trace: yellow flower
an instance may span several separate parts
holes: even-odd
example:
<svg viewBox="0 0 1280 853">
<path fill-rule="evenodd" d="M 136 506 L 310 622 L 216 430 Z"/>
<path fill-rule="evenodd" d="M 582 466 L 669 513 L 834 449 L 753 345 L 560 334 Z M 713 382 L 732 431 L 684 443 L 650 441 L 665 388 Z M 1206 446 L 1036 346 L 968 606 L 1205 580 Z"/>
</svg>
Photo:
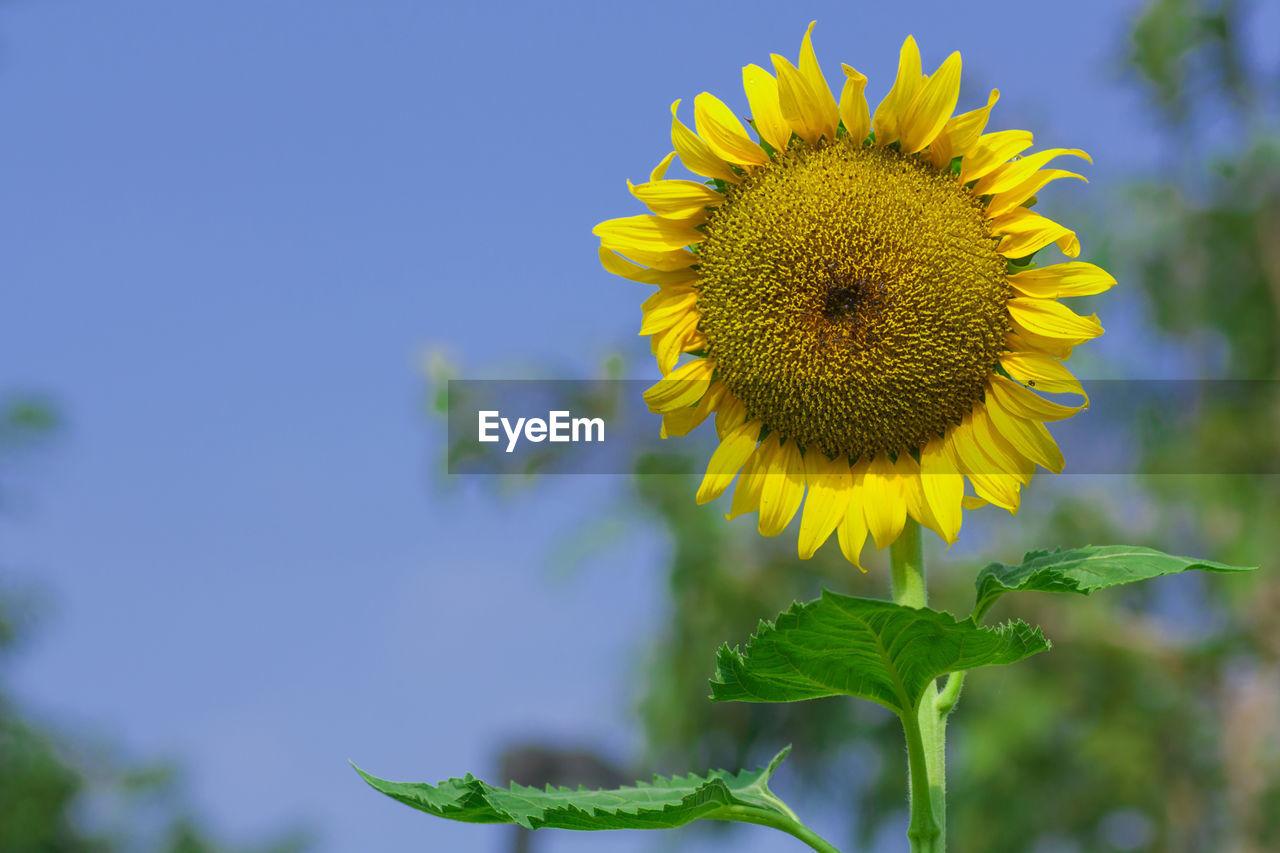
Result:
<svg viewBox="0 0 1280 853">
<path fill-rule="evenodd" d="M 742 70 L 755 140 L 727 105 L 707 92 L 694 98 L 695 133 L 680 121 L 673 103 L 672 147 L 647 182 L 628 186 L 652 214 L 608 220 L 594 228 L 606 270 L 659 289 L 644 302 L 641 335 L 648 335 L 663 378 L 644 394 L 650 410 L 663 415 L 663 436 L 684 436 L 713 414 L 720 439 L 696 498 L 699 504 L 718 498 L 737 477 L 729 517 L 758 511 L 760 534 L 777 536 L 802 508 L 798 555 L 807 559 L 835 531 L 845 556 L 856 565 L 868 533 L 881 548 L 898 538 L 908 515 L 952 543 L 958 535 L 963 509 L 991 503 L 1015 513 L 1036 465 L 1059 473 L 1065 461 L 1043 422 L 1069 417 L 1088 404 L 1080 385 L 1063 364 L 1074 346 L 1103 333 L 1096 316 L 1081 317 L 1056 299 L 1102 292 L 1116 281 L 1100 267 L 1075 260 L 1035 269 L 1029 257 L 1052 242 L 1073 259 L 1080 249 L 1073 231 L 1030 210 L 1036 193 L 1054 179 L 1081 175 L 1044 166 L 1061 155 L 1089 158 L 1082 150 L 1052 149 L 1019 157 L 1033 142 L 1027 130 L 984 132 L 998 91 L 979 109 L 955 115 L 962 63 L 956 52 L 926 77 L 914 39 L 903 44 L 896 81 L 872 115 L 864 95 L 866 77 L 847 65 L 840 97 L 833 97 L 811 46 L 812 23 L 802 42 L 798 65 L 774 54 L 772 72 L 752 64 Z M 1082 405 L 1069 407 L 1039 397 L 1032 389 L 1081 395 Z M 685 168 L 709 181 L 667 179 L 666 171 L 677 154 Z"/>
</svg>

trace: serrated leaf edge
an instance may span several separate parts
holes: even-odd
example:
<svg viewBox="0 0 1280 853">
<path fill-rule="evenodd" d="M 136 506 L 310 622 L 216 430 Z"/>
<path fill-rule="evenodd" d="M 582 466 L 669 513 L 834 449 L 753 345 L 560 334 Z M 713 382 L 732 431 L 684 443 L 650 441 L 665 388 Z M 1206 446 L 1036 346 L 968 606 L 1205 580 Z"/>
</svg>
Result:
<svg viewBox="0 0 1280 853">
<path fill-rule="evenodd" d="M 866 621 L 841 606 L 840 599 L 879 603 L 911 610 L 924 610 L 950 619 L 952 624 L 944 627 L 957 627 L 967 622 L 976 630 L 997 634 L 1000 638 L 1013 642 L 1020 640 L 1019 626 L 1029 632 L 1028 645 L 1038 644 L 1043 647 L 1027 653 L 1020 660 L 1051 649 L 1052 643 L 1038 626 L 1033 626 L 1021 619 L 1011 619 L 997 626 L 982 625 L 972 614 L 962 619 L 947 610 L 936 610 L 926 607 L 914 608 L 881 599 L 864 598 L 838 593 L 823 586 L 819 598 L 803 603 L 793 600 L 792 604 L 775 619 L 761 619 L 744 645 L 723 643 L 718 649 L 716 656 L 717 665 L 715 674 L 709 681 L 712 691 L 708 698 L 716 702 L 715 688 L 731 686 L 721 677 L 726 658 L 744 669 L 748 669 L 751 646 L 760 639 L 765 632 L 779 630 L 776 624 L 787 617 L 796 616 L 810 605 L 830 600 L 846 614 L 861 621 Z M 896 666 L 891 666 L 877 636 L 876 643 L 887 671 L 892 672 L 894 681 L 899 683 L 899 701 L 902 707 L 894 707 L 869 697 L 860 697 L 877 703 L 898 714 L 909 713 L 915 708 L 898 677 Z M 797 670 L 797 674 L 824 688 L 829 686 L 815 681 Z M 954 672 L 968 671 L 955 669 L 939 673 L 934 678 Z M 845 692 L 830 695 L 854 695 Z"/>
<path fill-rule="evenodd" d="M 651 782 L 639 780 L 634 784 L 612 789 L 591 789 L 581 786 L 576 789 L 548 784 L 541 789 L 512 782 L 505 788 L 491 785 L 469 773 L 463 778 L 451 777 L 435 784 L 400 782 L 375 777 L 351 761 L 352 766 L 370 787 L 391 798 L 438 817 L 456 819 L 447 812 L 463 812 L 468 810 L 466 806 L 433 807 L 425 797 L 391 791 L 386 788 L 409 786 L 437 791 L 447 787 L 462 788 L 484 800 L 485 806 L 506 820 L 532 830 L 547 824 L 547 813 L 557 812 L 588 817 L 631 816 L 637 817 L 668 812 L 697 805 L 687 802 L 692 798 L 714 791 L 726 806 L 739 806 L 764 811 L 764 807 L 741 798 L 741 794 L 752 792 L 770 804 L 770 808 L 786 819 L 795 820 L 795 814 L 769 790 L 768 781 L 793 748 L 788 744 L 766 764 L 751 770 L 710 770 L 703 774 L 694 773 L 666 776 L 655 774 Z M 625 796 L 627 791 L 670 790 L 684 787 L 692 789 L 681 796 L 679 804 L 669 803 L 649 809 L 642 803 L 614 808 L 592 806 L 590 810 L 571 803 L 550 807 L 530 803 L 530 815 L 523 820 L 491 801 L 489 793 L 505 793 L 519 796 L 524 793 L 554 794 L 595 793 Z M 746 776 L 757 776 L 755 780 L 735 791 L 730 784 Z M 699 813 L 679 825 L 712 815 Z"/>
</svg>

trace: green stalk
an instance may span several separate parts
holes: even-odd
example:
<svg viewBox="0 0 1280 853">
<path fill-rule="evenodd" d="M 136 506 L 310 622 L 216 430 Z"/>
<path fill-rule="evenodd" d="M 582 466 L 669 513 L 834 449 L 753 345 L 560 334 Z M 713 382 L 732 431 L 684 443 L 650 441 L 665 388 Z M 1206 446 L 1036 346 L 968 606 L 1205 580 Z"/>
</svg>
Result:
<svg viewBox="0 0 1280 853">
<path fill-rule="evenodd" d="M 914 714 L 909 712 L 902 717 L 908 752 L 909 773 L 910 821 L 908 832 L 911 853 L 945 853 L 945 713 L 940 713 L 936 681 L 927 687 Z M 895 603 L 911 607 L 923 607 L 928 604 L 920 525 L 908 517 L 901 535 L 890 547 L 892 598 Z"/>
<path fill-rule="evenodd" d="M 804 825 L 797 819 L 785 818 L 771 812 L 746 806 L 730 806 L 724 809 L 725 819 L 758 824 L 776 829 L 791 835 L 806 844 L 819 853 L 841 853 L 838 849 Z"/>
</svg>

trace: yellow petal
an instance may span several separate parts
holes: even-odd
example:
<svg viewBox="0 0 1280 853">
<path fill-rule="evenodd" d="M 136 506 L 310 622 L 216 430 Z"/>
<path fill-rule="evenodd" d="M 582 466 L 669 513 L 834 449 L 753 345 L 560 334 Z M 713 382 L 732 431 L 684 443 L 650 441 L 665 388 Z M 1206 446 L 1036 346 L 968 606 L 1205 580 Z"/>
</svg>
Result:
<svg viewBox="0 0 1280 853">
<path fill-rule="evenodd" d="M 898 139 L 901 116 L 915 97 L 922 84 L 922 70 L 918 47 L 913 37 L 908 35 L 901 48 L 897 76 L 891 89 L 878 106 L 872 120 L 876 144 L 880 146 L 886 145 Z"/>
<path fill-rule="evenodd" d="M 867 463 L 863 461 L 852 466 L 851 473 L 852 478 L 843 520 L 837 527 L 839 545 L 846 559 L 863 571 L 860 561 L 860 555 L 868 532 L 864 512 L 864 491 Z"/>
<path fill-rule="evenodd" d="M 1087 179 L 1076 173 L 1064 170 L 1051 169 L 1036 172 L 1031 177 L 1009 190 L 995 194 L 988 203 L 985 214 L 989 217 L 997 217 L 1021 205 L 1051 181 L 1068 177 L 1079 179 L 1087 183 Z"/>
<path fill-rule="evenodd" d="M 759 509 L 761 494 L 764 485 L 763 464 L 777 444 L 776 433 L 761 441 L 744 464 L 735 487 L 730 510 L 726 515 L 726 520 L 731 520 L 739 516 Z"/>
<path fill-rule="evenodd" d="M 1015 475 L 1002 471 L 997 461 L 990 456 L 976 439 L 971 417 L 967 416 L 962 423 L 949 432 L 951 458 L 957 469 L 966 475 L 978 496 L 1015 514 L 1020 504 L 1020 481 Z"/>
<path fill-rule="evenodd" d="M 600 247 L 599 254 L 601 263 L 605 270 L 611 273 L 640 283 L 658 285 L 662 287 L 670 287 L 695 283 L 697 279 L 697 272 L 691 268 L 665 272 L 639 266 L 628 261 L 611 251 Z"/>
<path fill-rule="evenodd" d="M 719 380 L 714 380 L 709 387 L 707 393 L 693 406 L 671 412 L 664 413 L 662 417 L 662 438 L 685 436 L 702 423 L 715 411 L 727 390 L 725 384 Z"/>
<path fill-rule="evenodd" d="M 656 383 L 644 392 L 644 399 L 651 412 L 658 413 L 677 410 L 693 404 L 705 394 L 710 383 L 715 366 L 714 360 L 702 358 L 694 360 L 674 371 Z"/>
<path fill-rule="evenodd" d="M 1060 473 L 1066 463 L 1062 454 L 1043 423 L 1035 420 L 1027 420 L 1011 413 L 992 395 L 987 398 L 986 411 L 996 432 L 1008 442 L 1021 455 L 1054 473 Z"/>
<path fill-rule="evenodd" d="M 894 468 L 902 488 L 907 515 L 923 526 L 941 535 L 941 530 L 924 493 L 919 463 L 908 453 L 902 453 L 894 462 Z"/>
<path fill-rule="evenodd" d="M 1004 164 L 992 171 L 977 182 L 972 190 L 975 195 L 993 195 L 1012 189 L 1025 181 L 1051 160 L 1064 155 L 1076 156 L 1091 162 L 1089 155 L 1081 149 L 1067 149 L 1055 148 L 1035 153 Z"/>
<path fill-rule="evenodd" d="M 970 473 L 966 471 L 965 473 L 979 498 L 986 502 L 1000 507 L 1016 515 L 1020 507 L 1020 484 L 1011 474 L 990 474 Z"/>
<path fill-rule="evenodd" d="M 686 220 L 705 217 L 706 208 L 720 206 L 725 200 L 725 196 L 705 184 L 683 180 L 662 180 L 638 184 L 627 183 L 631 193 L 648 207 L 652 213 L 666 218 Z"/>
<path fill-rule="evenodd" d="M 769 157 L 759 145 L 750 139 L 745 128 L 734 114 L 730 108 L 712 94 L 704 92 L 695 97 L 695 123 L 698 134 L 714 154 L 726 161 L 739 166 L 762 165 L 769 162 Z"/>
<path fill-rule="evenodd" d="M 1034 352 L 1065 360 L 1070 357 L 1072 346 L 1061 341 L 1051 339 L 1032 334 L 1024 330 L 1006 334 L 1006 345 L 1011 351 L 1026 352 Z"/>
<path fill-rule="evenodd" d="M 868 528 L 878 548 L 884 548 L 897 539 L 904 525 L 906 517 L 906 504 L 902 484 L 886 454 L 881 453 L 869 464 L 864 479 L 864 512 Z"/>
<path fill-rule="evenodd" d="M 663 252 L 650 252 L 637 249 L 628 249 L 619 253 L 638 264 L 659 271 L 687 271 L 698 259 L 687 249 L 682 249 Z"/>
<path fill-rule="evenodd" d="M 1037 390 L 1049 393 L 1069 393 L 1081 395 L 1088 403 L 1088 397 L 1080 383 L 1059 360 L 1039 353 L 1021 352 L 1005 352 L 1000 355 L 1000 363 L 1006 372 L 1016 380 Z"/>
<path fill-rule="evenodd" d="M 697 493 L 696 500 L 697 504 L 702 505 L 720 496 L 738 474 L 757 446 L 761 425 L 757 420 L 739 425 L 725 435 L 709 461 L 705 475 Z"/>
<path fill-rule="evenodd" d="M 695 311 L 690 311 L 668 329 L 656 333 L 650 338 L 651 348 L 657 360 L 660 371 L 664 376 L 671 374 L 681 354 L 701 348 L 696 341 L 701 338 L 705 342 L 697 328 L 701 315 Z"/>
<path fill-rule="evenodd" d="M 677 323 L 688 311 L 693 310 L 698 298 L 697 292 L 687 285 L 673 288 L 663 288 L 642 303 L 642 320 L 639 335 L 648 335 L 669 328 Z"/>
<path fill-rule="evenodd" d="M 696 328 L 686 335 L 683 347 L 681 352 L 706 352 L 708 344 L 705 334 Z M 691 312 L 699 320 L 701 315 L 696 312 Z"/>
<path fill-rule="evenodd" d="M 1075 345 L 1100 336 L 1104 331 L 1095 315 L 1082 317 L 1055 300 L 1029 297 L 1016 297 L 1007 301 L 1008 310 L 1016 328 L 1026 330 L 1034 334 Z"/>
<path fill-rule="evenodd" d="M 947 438 L 934 440 L 921 451 L 920 468 L 923 493 L 937 523 L 937 531 L 948 544 L 956 541 L 962 520 L 962 503 L 964 495 L 964 480 L 942 447 Z"/>
<path fill-rule="evenodd" d="M 805 480 L 801 453 L 794 441 L 779 444 L 763 463 L 764 480 L 761 491 L 758 527 L 760 534 L 767 537 L 776 536 L 784 530 L 798 511 L 804 496 Z"/>
<path fill-rule="evenodd" d="M 903 153 L 911 154 L 921 150 L 930 144 L 941 131 L 954 110 L 958 100 L 961 72 L 961 58 L 959 52 L 953 52 L 928 79 L 900 120 L 900 130 Z"/>
<path fill-rule="evenodd" d="M 671 135 L 673 146 L 685 167 L 690 171 L 711 178 L 717 178 L 735 183 L 742 180 L 725 161 L 713 153 L 707 145 L 692 131 L 678 120 L 677 110 L 681 100 L 677 99 L 672 105 L 672 128 Z"/>
<path fill-rule="evenodd" d="M 975 439 L 996 465 L 996 470 L 1011 473 L 1023 486 L 1031 482 L 1036 464 L 1020 453 L 997 431 L 992 423 L 985 403 L 979 403 L 973 410 L 969 418 Z"/>
<path fill-rule="evenodd" d="M 864 143 L 871 131 L 871 121 L 868 103 L 865 96 L 866 76 L 846 64 L 842 67 L 846 76 L 839 103 L 839 115 L 851 139 L 858 143 Z"/>
<path fill-rule="evenodd" d="M 1051 299 L 1096 294 L 1104 291 L 1115 285 L 1116 280 L 1102 268 L 1090 263 L 1073 261 L 1017 273 L 1009 276 L 1008 281 L 1015 288 L 1027 296 Z"/>
<path fill-rule="evenodd" d="M 748 415 L 745 405 L 737 397 L 727 394 L 723 406 L 716 412 L 715 425 L 717 434 L 722 440 L 733 429 L 748 420 Z"/>
<path fill-rule="evenodd" d="M 961 164 L 960 181 L 966 184 L 987 174 L 1033 144 L 1033 135 L 1027 130 L 1006 130 L 980 136 L 970 151 L 965 154 Z"/>
<path fill-rule="evenodd" d="M 781 55 L 771 55 L 777 76 L 780 109 L 784 118 L 793 131 L 802 138 L 816 145 L 828 131 L 834 139 L 834 130 L 827 129 L 823 103 L 819 95 L 813 91 L 798 69 Z M 824 95 L 829 99 L 830 93 Z"/>
<path fill-rule="evenodd" d="M 665 156 L 654 168 L 650 174 L 650 182 L 655 182 L 663 180 L 667 171 L 677 153 L 673 151 Z"/>
<path fill-rule="evenodd" d="M 832 460 L 816 449 L 806 452 L 804 459 L 807 496 L 805 500 L 798 540 L 799 559 L 809 559 L 821 544 L 826 541 L 843 519 L 848 503 L 848 493 L 852 486 L 852 476 L 847 458 L 842 456 Z"/>
<path fill-rule="evenodd" d="M 1083 410 L 1085 406 L 1066 406 L 1044 399 L 1029 389 L 1002 376 L 994 375 L 990 377 L 990 388 L 997 402 L 1014 415 L 1043 422 L 1061 420 L 1072 416 Z"/>
<path fill-rule="evenodd" d="M 924 157 L 936 168 L 944 172 L 950 169 L 950 164 L 954 157 L 948 138 L 944 134 L 940 134 L 924 153 Z"/>
<path fill-rule="evenodd" d="M 812 44 L 811 35 L 817 21 L 812 21 L 807 29 L 802 41 L 798 69 L 808 88 L 815 98 L 814 106 L 822 134 L 832 141 L 836 138 L 839 116 L 837 104 L 818 62 Z"/>
<path fill-rule="evenodd" d="M 966 156 L 977 142 L 989 119 L 989 114 L 999 98 L 999 90 L 994 89 L 990 91 L 987 106 L 955 116 L 948 120 L 930 147 L 929 158 L 933 165 L 940 169 L 947 167 L 953 158 Z"/>
<path fill-rule="evenodd" d="M 1079 253 L 1079 245 L 1072 230 L 1025 208 L 1018 207 L 991 221 L 992 234 L 1004 235 L 997 248 L 998 252 L 1008 258 L 1020 258 L 1028 256 L 1055 241 L 1069 257 Z"/>
<path fill-rule="evenodd" d="M 600 238 L 603 247 L 627 254 L 630 249 L 645 252 L 662 252 L 680 249 L 699 242 L 703 239 L 702 233 L 686 223 L 648 215 L 638 215 L 607 220 L 595 226 L 591 232 Z"/>
<path fill-rule="evenodd" d="M 1064 235 L 1055 240 L 1055 242 L 1061 251 L 1067 256 L 1073 258 L 1079 255 L 1081 246 L 1076 234 L 1072 231 L 1067 231 Z"/>
<path fill-rule="evenodd" d="M 791 128 L 783 116 L 781 110 L 777 83 L 773 75 L 759 66 L 753 64 L 743 67 L 743 86 L 752 114 L 752 122 L 761 139 L 776 150 L 783 151 L 787 148 L 792 132 Z"/>
</svg>

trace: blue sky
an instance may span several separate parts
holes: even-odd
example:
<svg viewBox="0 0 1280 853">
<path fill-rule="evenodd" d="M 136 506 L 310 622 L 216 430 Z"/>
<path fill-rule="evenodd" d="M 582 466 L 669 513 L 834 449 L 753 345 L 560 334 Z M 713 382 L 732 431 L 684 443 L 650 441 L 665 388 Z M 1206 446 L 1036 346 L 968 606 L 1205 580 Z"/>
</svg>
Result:
<svg viewBox="0 0 1280 853">
<path fill-rule="evenodd" d="M 52 721 L 120 737 L 133 757 L 183 759 L 197 808 L 223 831 L 242 840 L 296 821 L 318 829 L 324 851 L 411 849 L 501 850 L 500 832 L 430 820 L 367 792 L 344 763 L 350 757 L 384 777 L 428 779 L 490 769 L 502 741 L 532 734 L 627 756 L 639 747 L 629 684 L 644 631 L 662 617 L 661 539 L 640 523 L 624 542 L 567 576 L 549 567 L 553 547 L 617 491 L 604 477 L 560 481 L 528 497 L 499 501 L 466 483 L 441 484 L 436 468 L 443 434 L 422 415 L 421 352 L 444 346 L 469 376 L 502 376 L 541 363 L 569 378 L 591 377 L 601 355 L 634 338 L 642 291 L 599 270 L 590 227 L 600 219 L 637 212 L 622 179 L 642 177 L 668 149 L 668 104 L 709 89 L 743 112 L 739 68 L 776 52 L 794 56 L 809 19 L 829 80 L 846 60 L 870 76 L 873 104 L 889 86 L 901 38 L 913 32 L 931 70 L 954 48 L 964 53 L 968 107 L 995 85 L 1004 92 L 995 124 L 1033 128 L 1039 144 L 1087 148 L 1094 185 L 1156 165 L 1164 153 L 1132 87 L 1118 79 L 1120 36 L 1134 5 L 1092 0 L 1068 4 L 988 3 L 960 14 L 951 4 L 577 3 L 529 5 L 259 0 L 232 4 L 30 1 L 0 5 L 0 282 L 0 390 L 37 389 L 54 397 L 69 423 L 56 447 L 22 486 L 29 499 L 0 522 L 5 572 L 46 587 L 57 604 L 14 676 L 26 706 Z M 544 840 L 543 851 L 653 849 L 663 838 L 560 834 Z M 762 829 L 737 849 L 765 849 L 776 842 Z"/>
</svg>

